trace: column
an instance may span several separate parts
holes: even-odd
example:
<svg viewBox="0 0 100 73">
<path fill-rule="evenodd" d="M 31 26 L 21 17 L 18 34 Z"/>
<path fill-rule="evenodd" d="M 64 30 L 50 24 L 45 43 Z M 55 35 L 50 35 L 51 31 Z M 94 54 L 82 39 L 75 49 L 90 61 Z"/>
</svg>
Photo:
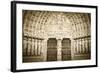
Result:
<svg viewBox="0 0 100 73">
<path fill-rule="evenodd" d="M 36 40 L 38 41 L 37 44 L 37 54 L 40 55 L 40 39 Z"/>
<path fill-rule="evenodd" d="M 23 42 L 23 55 L 26 55 L 27 43 L 27 38 L 24 37 Z"/>
<path fill-rule="evenodd" d="M 43 43 L 41 39 L 40 41 L 40 55 L 43 55 L 42 48 L 43 44 L 42 46 Z"/>
<path fill-rule="evenodd" d="M 87 38 L 85 38 L 85 53 L 87 53 L 88 49 L 87 42 Z"/>
<path fill-rule="evenodd" d="M 40 55 L 40 47 L 41 49 L 40 44 L 40 40 L 38 40 L 38 55 Z"/>
<path fill-rule="evenodd" d="M 44 59 L 44 55 L 43 44 L 44 46 L 43 40 L 40 40 L 40 55 L 42 59 L 42 61 L 46 61 L 46 59 Z"/>
<path fill-rule="evenodd" d="M 39 55 L 39 40 L 37 38 L 37 55 Z"/>
<path fill-rule="evenodd" d="M 74 44 L 75 54 L 77 54 L 77 42 L 78 41 L 74 40 Z"/>
<path fill-rule="evenodd" d="M 32 55 L 34 55 L 34 39 L 32 39 Z"/>
<path fill-rule="evenodd" d="M 37 55 L 37 39 L 35 39 L 35 55 Z"/>
<path fill-rule="evenodd" d="M 88 55 L 89 53 L 89 58 L 91 58 L 91 38 L 90 36 L 88 42 L 89 40 L 89 50 Z"/>
<path fill-rule="evenodd" d="M 80 53 L 79 52 L 79 49 L 78 51 L 79 48 L 78 43 L 79 43 L 77 38 L 76 43 L 76 54 Z"/>
<path fill-rule="evenodd" d="M 31 49 L 31 45 L 30 38 L 28 38 L 28 47 L 27 54 L 29 57 Z"/>
<path fill-rule="evenodd" d="M 91 52 L 91 38 L 89 36 L 89 52 Z"/>
<path fill-rule="evenodd" d="M 26 57 L 28 54 L 28 37 L 27 39 L 26 42 L 27 40 L 26 47 L 26 52 L 25 50 Z"/>
<path fill-rule="evenodd" d="M 86 38 L 86 48 L 87 54 L 89 50 L 88 45 L 88 38 Z"/>
<path fill-rule="evenodd" d="M 62 45 L 61 44 L 62 40 L 61 39 L 57 39 L 57 61 L 61 61 L 62 60 L 61 56 L 62 58 L 61 51 Z"/>
<path fill-rule="evenodd" d="M 83 43 L 82 41 L 83 45 L 83 53 L 85 53 L 85 39 L 83 37 Z"/>
<path fill-rule="evenodd" d="M 89 54 L 91 47 L 90 49 L 91 45 L 91 41 L 89 36 L 87 39 L 88 48 L 88 52 Z"/>
<path fill-rule="evenodd" d="M 38 48 L 38 54 L 41 55 L 42 47 L 42 40 L 39 40 L 38 43 L 39 47 Z"/>
<path fill-rule="evenodd" d="M 34 56 L 35 54 L 35 38 L 34 40 Z"/>
<path fill-rule="evenodd" d="M 30 38 L 30 54 L 32 57 L 32 38 Z"/>
<path fill-rule="evenodd" d="M 73 39 L 71 39 L 71 59 L 73 60 L 74 59 L 75 51 L 75 40 Z"/>
<path fill-rule="evenodd" d="M 43 59 L 43 61 L 47 61 L 47 41 L 48 39 L 47 38 L 43 40 L 42 47 Z"/>
<path fill-rule="evenodd" d="M 77 40 L 77 52 L 79 55 L 80 51 L 80 44 L 79 46 L 80 42 L 78 38 Z"/>
<path fill-rule="evenodd" d="M 82 41 L 81 45 L 82 43 L 82 53 L 84 53 L 84 39 L 82 37 L 81 41 Z"/>
<path fill-rule="evenodd" d="M 80 38 L 79 40 L 79 52 L 81 55 L 82 51 L 82 46 L 81 48 L 82 42 Z"/>
</svg>

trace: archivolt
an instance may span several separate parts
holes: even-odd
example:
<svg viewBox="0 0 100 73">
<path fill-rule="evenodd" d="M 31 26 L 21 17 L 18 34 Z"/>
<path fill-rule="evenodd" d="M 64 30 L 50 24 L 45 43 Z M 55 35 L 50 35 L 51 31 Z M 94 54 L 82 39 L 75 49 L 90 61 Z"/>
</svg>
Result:
<svg viewBox="0 0 100 73">
<path fill-rule="evenodd" d="M 23 27 L 24 33 L 24 35 L 36 37 L 45 37 L 46 33 L 44 33 L 51 29 L 49 26 L 53 26 L 52 27 L 56 24 L 58 23 L 60 28 L 61 26 L 63 31 L 63 29 L 66 30 L 68 32 L 70 37 L 73 38 L 81 37 L 90 36 L 90 29 L 91 25 L 90 21 L 91 23 L 90 14 L 88 13 L 82 13 L 62 12 L 46 11 L 40 11 L 24 10 L 23 13 L 23 21 L 24 29 Z M 54 28 L 57 29 L 59 28 Z M 61 25 L 60 23 L 61 21 Z"/>
</svg>

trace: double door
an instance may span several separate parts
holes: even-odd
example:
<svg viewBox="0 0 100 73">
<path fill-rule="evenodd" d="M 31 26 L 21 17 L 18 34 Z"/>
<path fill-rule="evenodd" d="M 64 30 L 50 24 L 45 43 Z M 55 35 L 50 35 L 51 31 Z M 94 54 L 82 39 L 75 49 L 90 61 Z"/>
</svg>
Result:
<svg viewBox="0 0 100 73">
<path fill-rule="evenodd" d="M 57 42 L 56 38 L 49 38 L 47 42 L 47 61 L 57 61 Z M 64 61 L 71 60 L 71 40 L 67 38 L 64 38 L 61 42 L 61 47 L 62 45 L 61 50 L 61 60 Z"/>
</svg>

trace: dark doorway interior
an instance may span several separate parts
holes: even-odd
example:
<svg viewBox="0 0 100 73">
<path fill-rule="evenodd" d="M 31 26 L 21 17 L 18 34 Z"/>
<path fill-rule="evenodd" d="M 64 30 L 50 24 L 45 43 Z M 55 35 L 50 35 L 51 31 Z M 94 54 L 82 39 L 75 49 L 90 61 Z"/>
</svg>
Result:
<svg viewBox="0 0 100 73">
<path fill-rule="evenodd" d="M 62 41 L 62 61 L 71 60 L 71 40 L 68 38 L 64 38 Z"/>
<path fill-rule="evenodd" d="M 47 42 L 47 61 L 57 61 L 57 42 L 56 38 L 49 38 Z"/>
</svg>

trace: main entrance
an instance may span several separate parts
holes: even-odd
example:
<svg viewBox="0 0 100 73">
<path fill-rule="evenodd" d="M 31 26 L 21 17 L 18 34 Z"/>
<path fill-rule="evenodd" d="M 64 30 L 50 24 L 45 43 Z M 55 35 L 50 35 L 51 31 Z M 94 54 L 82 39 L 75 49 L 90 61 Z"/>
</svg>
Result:
<svg viewBox="0 0 100 73">
<path fill-rule="evenodd" d="M 71 60 L 71 40 L 68 38 L 64 38 L 62 41 L 62 61 Z"/>
<path fill-rule="evenodd" d="M 64 38 L 60 41 L 61 42 L 61 47 L 59 47 L 60 46 L 60 44 L 58 44 L 60 42 L 56 40 L 56 38 L 49 38 L 47 42 L 47 61 L 56 61 L 59 60 L 59 58 L 61 56 L 61 59 L 63 61 L 71 60 L 71 40 L 69 38 Z M 61 48 L 61 50 L 59 51 L 59 48 Z M 58 54 L 61 53 L 61 55 Z M 58 48 L 59 47 L 59 48 Z"/>
<path fill-rule="evenodd" d="M 56 38 L 49 38 L 47 42 L 47 61 L 57 61 L 57 42 Z"/>
</svg>

